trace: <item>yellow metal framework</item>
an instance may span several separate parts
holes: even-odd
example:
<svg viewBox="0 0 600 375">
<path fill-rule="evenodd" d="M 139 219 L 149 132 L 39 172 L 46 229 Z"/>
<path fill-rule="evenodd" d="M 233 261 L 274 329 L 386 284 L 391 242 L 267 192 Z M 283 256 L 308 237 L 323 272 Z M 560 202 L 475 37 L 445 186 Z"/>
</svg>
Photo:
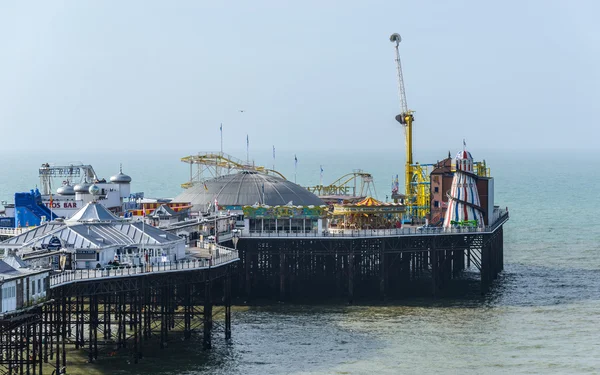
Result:
<svg viewBox="0 0 600 375">
<path fill-rule="evenodd" d="M 208 178 L 217 177 L 224 174 L 228 174 L 233 171 L 246 170 L 269 174 L 274 174 L 286 180 L 284 175 L 277 171 L 245 162 L 225 153 L 219 152 L 208 152 L 182 157 L 181 161 L 190 165 L 190 180 L 182 184 L 182 188 L 187 188 L 191 187 L 196 183 Z M 194 173 L 194 164 L 197 167 Z M 207 171 L 207 176 L 204 175 Z"/>
<path fill-rule="evenodd" d="M 307 187 L 307 190 L 319 196 L 334 195 L 343 195 L 348 196 L 361 197 L 371 193 L 371 186 L 373 190 L 372 194 L 376 196 L 372 174 L 361 171 L 358 171 L 349 173 L 342 176 L 330 184 L 328 185 L 319 185 Z"/>
</svg>

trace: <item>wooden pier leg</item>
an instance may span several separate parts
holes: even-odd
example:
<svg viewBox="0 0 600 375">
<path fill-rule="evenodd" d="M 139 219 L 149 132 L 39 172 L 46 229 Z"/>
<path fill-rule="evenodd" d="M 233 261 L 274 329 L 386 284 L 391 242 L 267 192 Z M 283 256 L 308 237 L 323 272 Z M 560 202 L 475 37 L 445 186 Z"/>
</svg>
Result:
<svg viewBox="0 0 600 375">
<path fill-rule="evenodd" d="M 280 302 L 285 300 L 286 290 L 286 257 L 284 251 L 285 251 L 283 247 L 281 247 L 279 251 L 279 258 L 280 262 L 279 267 L 279 298 Z"/>
<path fill-rule="evenodd" d="M 161 317 L 160 330 L 161 331 L 160 336 L 160 348 L 163 349 L 165 348 L 166 340 L 167 321 L 166 317 L 167 309 L 167 290 L 166 286 L 161 287 L 160 304 L 160 313 Z"/>
<path fill-rule="evenodd" d="M 380 296 L 382 300 L 385 300 L 386 296 L 387 273 L 386 270 L 386 259 L 385 244 L 385 240 L 382 240 L 381 243 L 379 257 L 379 261 L 380 291 Z"/>
<path fill-rule="evenodd" d="M 61 342 L 60 337 L 61 331 L 60 312 L 61 300 L 54 302 L 55 311 L 54 309 L 54 323 L 56 339 L 56 349 L 55 364 L 56 372 L 60 374 L 60 369 L 61 363 L 60 359 L 61 345 L 60 347 Z"/>
<path fill-rule="evenodd" d="M 486 245 L 481 248 L 481 265 L 480 269 L 481 287 L 481 294 L 485 294 L 487 292 L 488 288 L 488 261 L 489 263 L 488 254 L 488 246 Z"/>
<path fill-rule="evenodd" d="M 62 367 L 66 369 L 66 338 L 68 322 L 67 317 L 67 300 L 63 291 L 62 302 L 62 309 L 61 330 L 62 352 Z"/>
<path fill-rule="evenodd" d="M 348 255 L 348 303 L 352 304 L 353 303 L 354 293 L 354 258 L 354 252 L 353 245 L 352 243 L 350 251 Z"/>
<path fill-rule="evenodd" d="M 471 250 L 469 247 L 467 250 L 467 268 L 470 268 L 471 266 Z"/>
<path fill-rule="evenodd" d="M 225 307 L 225 337 L 227 340 L 231 339 L 231 273 L 230 266 L 226 266 L 228 267 L 225 282 L 225 297 L 224 301 Z"/>
<path fill-rule="evenodd" d="M 250 245 L 245 251 L 245 259 L 244 263 L 245 273 L 245 277 L 246 301 L 250 300 L 251 296 L 251 285 L 252 281 L 251 274 L 251 269 L 252 265 L 251 260 L 251 255 L 249 249 Z"/>
<path fill-rule="evenodd" d="M 434 297 L 436 297 L 438 292 L 438 255 L 436 250 L 431 248 L 430 253 L 431 266 L 432 288 L 432 293 Z"/>
<path fill-rule="evenodd" d="M 212 347 L 211 337 L 212 325 L 212 306 L 211 287 L 211 283 L 210 274 L 208 274 L 205 283 L 204 305 L 203 318 L 204 316 L 203 339 L 203 349 L 207 350 Z"/>
<path fill-rule="evenodd" d="M 137 364 L 139 360 L 139 344 L 140 334 L 138 329 L 139 325 L 138 323 L 140 319 L 139 313 L 140 311 L 138 307 L 140 304 L 140 295 L 141 291 L 138 283 L 138 289 L 137 293 L 132 293 L 131 297 L 132 301 L 132 306 L 131 319 L 133 322 L 133 338 L 134 342 L 133 349 L 134 364 Z"/>
<path fill-rule="evenodd" d="M 412 278 L 414 280 L 416 280 L 417 276 L 417 267 L 418 253 L 414 252 L 412 252 L 410 257 Z"/>
</svg>

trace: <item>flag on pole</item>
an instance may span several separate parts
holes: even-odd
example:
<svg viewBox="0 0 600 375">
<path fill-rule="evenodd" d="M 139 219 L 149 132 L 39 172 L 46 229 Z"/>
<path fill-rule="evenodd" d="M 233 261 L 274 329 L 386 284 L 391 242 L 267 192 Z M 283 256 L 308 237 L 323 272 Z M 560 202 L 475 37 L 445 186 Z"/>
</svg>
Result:
<svg viewBox="0 0 600 375">
<path fill-rule="evenodd" d="M 247 147 L 249 147 L 249 136 L 247 133 Z"/>
<path fill-rule="evenodd" d="M 294 157 L 295 163 L 295 167 L 296 167 L 298 162 L 296 154 Z"/>
<path fill-rule="evenodd" d="M 222 122 L 220 125 L 220 130 L 222 134 Z"/>
<path fill-rule="evenodd" d="M 204 188 L 207 192 L 208 190 L 208 188 L 205 181 L 204 184 Z"/>
<path fill-rule="evenodd" d="M 142 212 L 143 210 L 143 217 L 147 216 L 146 215 L 146 208 L 144 205 Z"/>
<path fill-rule="evenodd" d="M 216 197 L 215 198 L 215 202 L 214 200 L 215 204 L 215 212 L 217 212 L 219 210 L 218 201 Z"/>
<path fill-rule="evenodd" d="M 322 175 L 324 170 L 323 169 L 322 165 L 320 167 L 320 171 L 322 177 Z"/>
<path fill-rule="evenodd" d="M 275 147 L 273 144 L 273 159 L 275 159 Z"/>
</svg>

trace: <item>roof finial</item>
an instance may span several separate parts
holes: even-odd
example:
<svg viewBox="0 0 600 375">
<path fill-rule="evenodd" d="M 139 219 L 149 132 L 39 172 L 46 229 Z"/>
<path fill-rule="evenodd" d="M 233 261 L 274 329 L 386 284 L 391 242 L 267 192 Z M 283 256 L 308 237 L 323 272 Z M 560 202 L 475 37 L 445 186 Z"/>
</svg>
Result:
<svg viewBox="0 0 600 375">
<path fill-rule="evenodd" d="M 122 163 L 120 163 L 120 173 L 122 173 Z"/>
</svg>

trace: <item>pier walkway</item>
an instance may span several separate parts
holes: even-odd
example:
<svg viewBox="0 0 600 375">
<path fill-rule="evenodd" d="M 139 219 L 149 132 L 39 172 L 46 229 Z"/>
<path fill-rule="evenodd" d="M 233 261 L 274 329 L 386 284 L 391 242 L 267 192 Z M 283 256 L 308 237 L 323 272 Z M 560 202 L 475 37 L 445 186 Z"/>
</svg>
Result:
<svg viewBox="0 0 600 375">
<path fill-rule="evenodd" d="M 432 227 L 409 227 L 386 229 L 344 229 L 330 228 L 320 232 L 316 231 L 311 231 L 307 232 L 301 231 L 243 231 L 240 236 L 242 238 L 276 238 L 297 237 L 302 238 L 306 237 L 313 238 L 334 238 L 347 237 L 352 238 L 361 237 L 366 238 L 389 237 L 415 236 L 438 235 L 488 234 L 493 232 L 508 220 L 508 211 L 505 211 L 497 218 L 493 224 L 480 228 L 458 227 L 454 228 Z"/>
<path fill-rule="evenodd" d="M 218 245 L 215 245 L 215 250 L 212 258 L 190 258 L 175 262 L 161 262 L 161 263 L 136 266 L 125 266 L 97 269 L 90 269 L 68 270 L 56 273 L 50 277 L 50 288 L 55 288 L 69 283 L 114 278 L 141 276 L 151 274 L 157 274 L 197 270 L 204 270 L 229 264 L 239 260 L 238 251 Z"/>
</svg>

